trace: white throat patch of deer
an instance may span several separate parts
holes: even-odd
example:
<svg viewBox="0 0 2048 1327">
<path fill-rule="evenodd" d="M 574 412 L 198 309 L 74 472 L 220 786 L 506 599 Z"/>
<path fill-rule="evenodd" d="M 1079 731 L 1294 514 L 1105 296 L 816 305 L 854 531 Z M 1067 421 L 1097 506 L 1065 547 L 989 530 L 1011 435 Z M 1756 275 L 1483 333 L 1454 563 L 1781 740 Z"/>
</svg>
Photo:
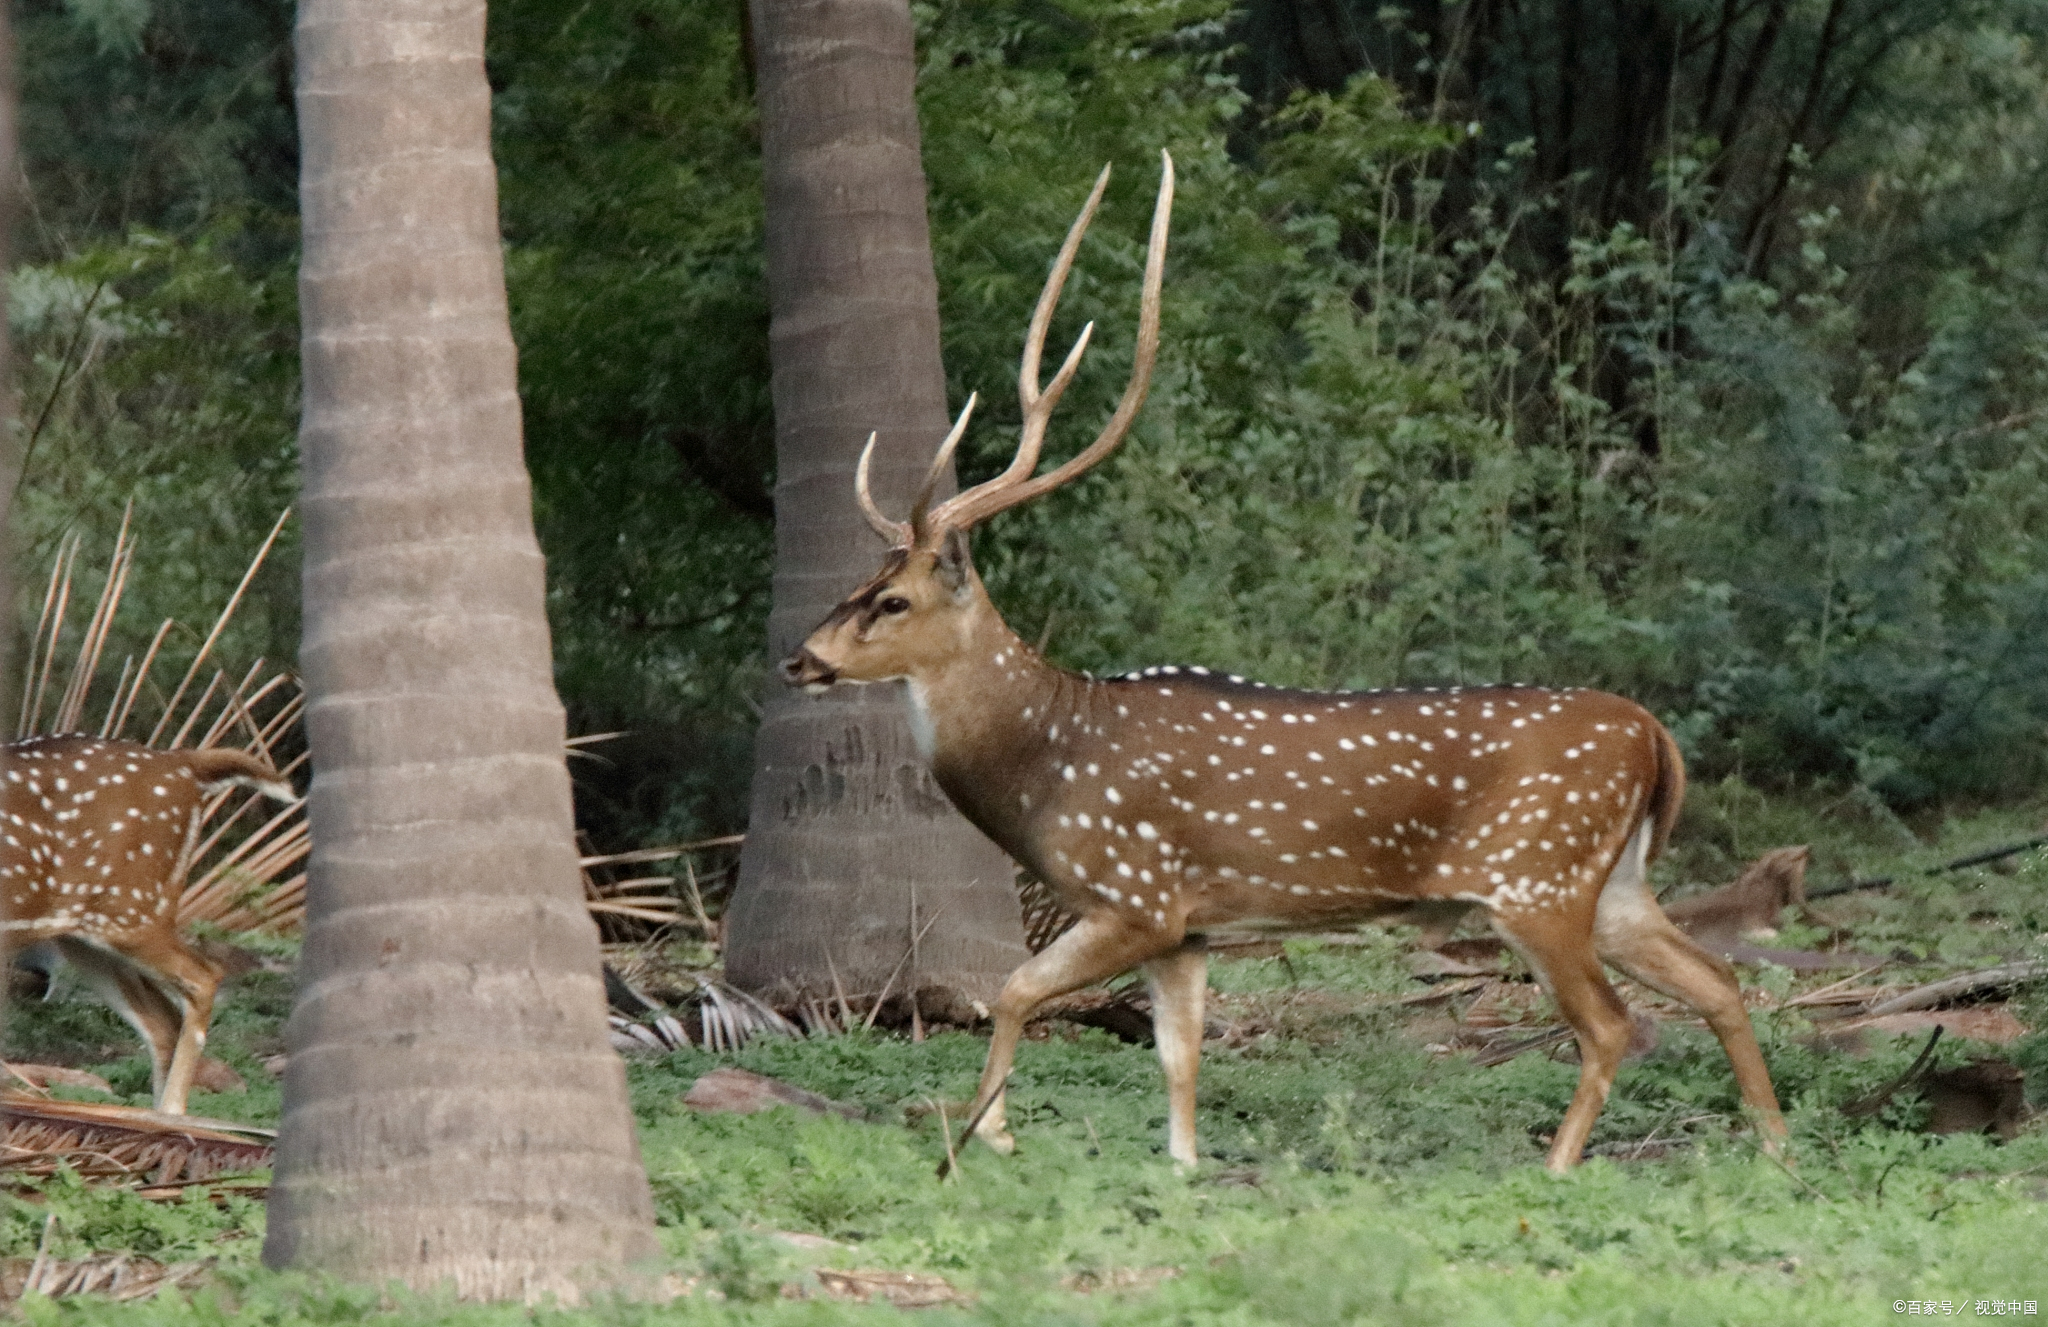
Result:
<svg viewBox="0 0 2048 1327">
<path fill-rule="evenodd" d="M 178 910 L 207 797 L 232 784 L 250 787 L 278 800 L 293 801 L 294 793 L 264 761 L 235 749 L 162 750 L 127 741 L 64 734 L 9 743 L 0 762 L 0 812 L 5 818 L 0 870 L 6 957 L 40 944 L 56 951 L 142 1035 L 151 1053 L 157 1110 L 181 1115 L 201 1056 L 222 968 L 190 947 L 178 931 Z"/>
<path fill-rule="evenodd" d="M 1206 985 L 1205 937 L 1223 932 L 1315 930 L 1462 906 L 1481 908 L 1544 982 L 1581 1046 L 1581 1082 L 1547 1157 L 1554 1171 L 1576 1164 L 1632 1036 L 1632 1018 L 1601 970 L 1604 962 L 1699 1011 L 1727 1050 L 1745 1104 L 1774 1139 L 1785 1127 L 1731 967 L 1673 927 L 1656 902 L 1645 873 L 1675 823 L 1685 785 L 1678 749 L 1657 719 L 1632 701 L 1595 691 L 1510 687 L 1322 694 L 1274 688 L 1194 667 L 1164 667 L 1105 681 L 1051 667 L 1004 625 L 973 569 L 965 537 L 975 523 L 1069 481 L 1120 443 L 1143 401 L 1158 343 L 1160 289 L 1174 175 L 1167 159 L 1153 219 L 1133 376 L 1113 417 L 1090 447 L 1045 475 L 1034 477 L 1046 425 L 1088 342 L 1086 329 L 1050 384 L 1039 388 L 1039 360 L 1052 309 L 1109 176 L 1106 168 L 1061 250 L 1031 323 L 1019 379 L 1025 421 L 1016 458 L 1004 473 L 933 508 L 929 498 L 974 409 L 970 397 L 902 524 L 881 514 L 867 486 L 872 439 L 857 471 L 856 495 L 870 523 L 893 546 L 878 574 L 840 605 L 781 667 L 791 686 L 907 679 L 937 781 L 964 814 L 1051 888 L 1080 921 L 1010 977 L 994 1010 L 994 1035 L 969 1127 L 1004 1152 L 1003 1090 L 1025 1018 L 1043 1001 L 1142 966 L 1152 989 L 1156 1037 L 1169 1088 L 1169 1152 L 1178 1163 L 1196 1162 L 1194 1104 Z"/>
</svg>

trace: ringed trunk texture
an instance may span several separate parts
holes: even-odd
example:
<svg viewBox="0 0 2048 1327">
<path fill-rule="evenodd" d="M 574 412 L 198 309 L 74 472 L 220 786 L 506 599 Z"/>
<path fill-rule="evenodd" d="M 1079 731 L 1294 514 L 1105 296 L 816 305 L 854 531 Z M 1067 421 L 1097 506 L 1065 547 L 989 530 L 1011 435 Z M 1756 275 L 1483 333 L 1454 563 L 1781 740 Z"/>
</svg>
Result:
<svg viewBox="0 0 2048 1327">
<path fill-rule="evenodd" d="M 296 31 L 302 170 L 304 633 L 301 656 L 314 767 L 306 938 L 288 1036 L 285 1108 L 264 1260 L 356 1281 L 453 1288 L 464 1299 L 575 1299 L 586 1286 L 658 1251 L 620 1060 L 608 1047 L 596 932 L 581 902 L 561 706 L 553 688 L 540 553 L 534 536 L 499 241 L 481 0 L 301 0 Z"/>
<path fill-rule="evenodd" d="M 777 429 L 776 557 L 768 655 L 781 659 L 865 576 L 879 550 L 854 501 L 853 471 L 870 429 L 879 433 L 873 486 L 884 507 L 903 514 L 949 424 L 914 93 L 914 36 L 907 0 L 752 0 L 762 122 L 773 395 Z M 806 697 L 771 681 L 757 740 L 748 836 L 728 920 L 726 971 L 735 983 L 773 999 L 833 994 L 835 974 L 848 995 L 876 996 L 892 978 L 896 995 L 923 988 L 932 1004 L 991 1001 L 1006 975 L 1027 957 L 1010 860 L 956 812 L 936 785 L 909 729 L 901 683 Z"/>
</svg>

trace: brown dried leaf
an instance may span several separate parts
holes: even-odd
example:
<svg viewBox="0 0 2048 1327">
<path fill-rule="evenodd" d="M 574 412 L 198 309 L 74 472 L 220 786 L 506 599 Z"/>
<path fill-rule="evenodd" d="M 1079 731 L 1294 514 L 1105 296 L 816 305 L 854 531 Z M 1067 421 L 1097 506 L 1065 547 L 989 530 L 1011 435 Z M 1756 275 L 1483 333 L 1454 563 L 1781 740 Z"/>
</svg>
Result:
<svg viewBox="0 0 2048 1327">
<path fill-rule="evenodd" d="M 147 1109 L 110 1104 L 50 1100 L 20 1092 L 0 1092 L 0 1170 L 23 1176 L 47 1176 L 66 1164 L 85 1178 L 164 1185 L 197 1182 L 225 1174 L 260 1170 L 272 1164 L 271 1131 L 252 1129 L 226 1122 L 160 1114 Z"/>
</svg>

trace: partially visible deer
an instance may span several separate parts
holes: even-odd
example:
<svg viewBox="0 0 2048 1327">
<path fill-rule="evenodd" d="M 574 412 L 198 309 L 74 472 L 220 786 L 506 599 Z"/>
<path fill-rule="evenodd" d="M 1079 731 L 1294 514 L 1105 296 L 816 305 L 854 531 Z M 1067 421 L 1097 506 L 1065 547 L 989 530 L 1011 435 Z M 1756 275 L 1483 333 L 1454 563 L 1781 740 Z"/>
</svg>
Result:
<svg viewBox="0 0 2048 1327">
<path fill-rule="evenodd" d="M 942 446 L 904 524 L 883 515 L 867 486 L 872 437 L 856 476 L 862 512 L 891 547 L 878 573 L 837 608 L 781 667 L 787 683 L 808 688 L 905 679 L 915 728 L 942 788 L 972 822 L 1052 887 L 1079 922 L 1012 974 L 1000 996 L 971 1126 L 990 1145 L 1007 1152 L 1002 1093 L 1024 1022 L 1040 1002 L 1137 967 L 1147 972 L 1170 1101 L 1169 1154 L 1180 1163 L 1196 1162 L 1194 1106 L 1206 987 L 1205 937 L 1222 932 L 1315 930 L 1460 905 L 1482 908 L 1548 988 L 1580 1043 L 1581 1081 L 1547 1157 L 1553 1171 L 1576 1164 L 1631 1038 L 1631 1016 L 1601 971 L 1604 961 L 1701 1012 L 1729 1055 L 1743 1099 L 1773 1137 L 1785 1127 L 1731 967 L 1690 941 L 1665 918 L 1645 879 L 1678 814 L 1685 778 L 1676 744 L 1652 715 L 1631 701 L 1598 692 L 1527 687 L 1335 693 L 1274 689 L 1193 667 L 1164 667 L 1105 681 L 1051 667 L 1002 622 L 968 558 L 967 531 L 995 514 L 1073 480 L 1117 447 L 1144 400 L 1158 347 L 1161 283 L 1173 185 L 1167 158 L 1152 222 L 1134 370 L 1111 420 L 1087 449 L 1034 479 L 1048 419 L 1078 367 L 1092 324 L 1042 391 L 1038 368 L 1051 313 L 1109 176 L 1106 169 L 1063 244 L 1030 323 L 1019 373 L 1024 425 L 1014 461 L 1001 475 L 933 507 L 930 496 L 968 421 L 972 398 Z"/>
<path fill-rule="evenodd" d="M 249 787 L 280 801 L 296 801 L 294 791 L 268 764 L 253 755 L 229 749 L 162 750 L 131 742 L 80 735 L 43 736 L 8 744 L 0 758 L 0 811 L 4 811 L 4 851 L 0 851 L 0 893 L 5 903 L 5 957 L 40 944 L 56 951 L 140 1033 L 150 1050 L 155 1107 L 166 1114 L 182 1114 L 200 1061 L 222 968 L 187 944 L 177 927 L 179 905 L 208 797 L 231 784 Z"/>
</svg>

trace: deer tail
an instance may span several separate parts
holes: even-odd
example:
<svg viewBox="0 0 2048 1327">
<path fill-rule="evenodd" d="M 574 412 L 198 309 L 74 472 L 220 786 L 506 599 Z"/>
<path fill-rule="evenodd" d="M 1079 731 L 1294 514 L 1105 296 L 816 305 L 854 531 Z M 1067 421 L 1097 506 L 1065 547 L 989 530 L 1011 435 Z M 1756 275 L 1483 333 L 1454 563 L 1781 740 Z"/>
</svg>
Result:
<svg viewBox="0 0 2048 1327">
<path fill-rule="evenodd" d="M 210 794 L 229 786 L 247 787 L 277 801 L 289 803 L 299 800 L 295 790 L 268 762 L 247 752 L 225 748 L 210 748 L 182 753 L 203 791 Z"/>
<path fill-rule="evenodd" d="M 1654 828 L 1647 860 L 1655 860 L 1666 847 L 1682 808 L 1686 787 L 1686 777 L 1682 755 L 1674 738 L 1664 726 L 1651 718 L 1658 754 L 1657 780 L 1651 792 L 1646 813 Z"/>
</svg>

